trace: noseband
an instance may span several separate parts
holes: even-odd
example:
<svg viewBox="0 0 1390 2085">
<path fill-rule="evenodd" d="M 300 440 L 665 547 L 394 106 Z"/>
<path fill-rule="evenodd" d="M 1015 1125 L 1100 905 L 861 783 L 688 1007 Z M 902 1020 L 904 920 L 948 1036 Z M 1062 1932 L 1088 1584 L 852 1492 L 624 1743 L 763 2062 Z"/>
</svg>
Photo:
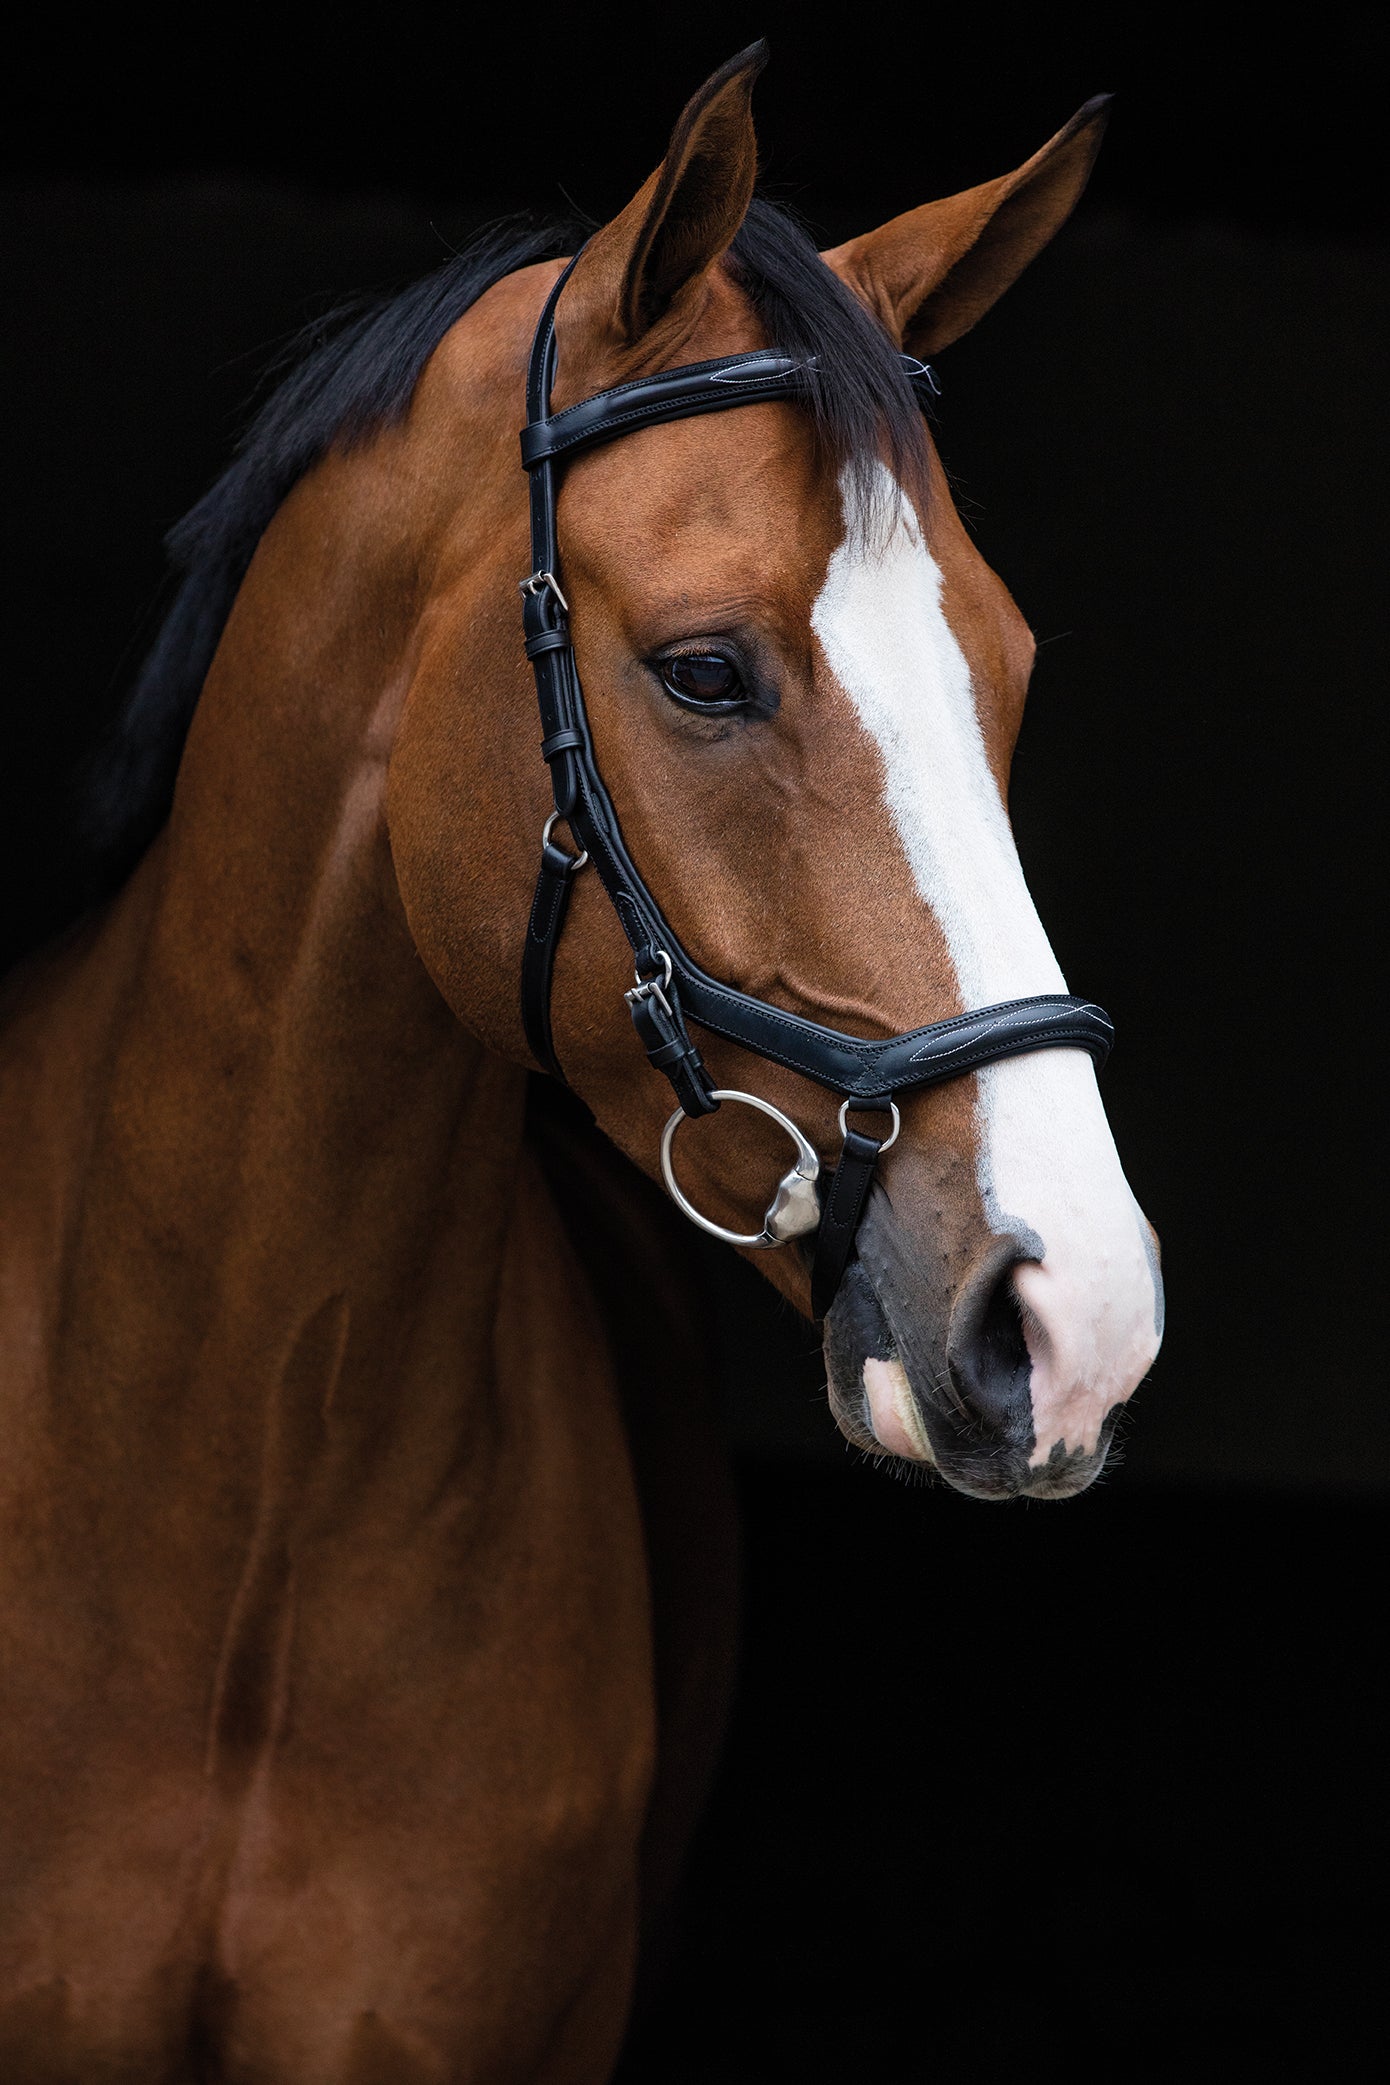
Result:
<svg viewBox="0 0 1390 2085">
<path fill-rule="evenodd" d="M 527 1041 L 540 1066 L 563 1080 L 551 1032 L 550 1003 L 554 961 L 575 873 L 591 860 L 633 947 L 636 982 L 625 998 L 650 1063 L 670 1080 L 679 1104 L 662 1137 L 661 1159 L 666 1185 L 682 1210 L 707 1232 L 745 1247 L 772 1247 L 815 1232 L 811 1306 L 824 1319 L 840 1284 L 881 1153 L 899 1132 L 895 1093 L 944 1082 L 1001 1059 L 1047 1047 L 1082 1048 L 1103 1064 L 1113 1038 L 1112 1024 L 1099 1006 L 1065 995 L 1036 995 L 977 1010 L 880 1040 L 860 1039 L 748 996 L 708 975 L 686 952 L 629 855 L 597 765 L 561 587 L 556 512 L 558 467 L 569 457 L 642 427 L 771 400 L 805 399 L 806 364 L 765 349 L 689 365 L 614 387 L 553 415 L 549 408 L 556 361 L 554 313 L 573 260 L 555 284 L 538 322 L 530 356 L 522 459 L 530 484 L 532 575 L 522 583 L 525 648 L 534 668 L 542 725 L 541 753 L 551 770 L 555 807 L 543 834 L 541 867 L 524 949 L 520 997 Z M 782 1179 L 758 1234 L 733 1234 L 699 1214 L 687 1200 L 673 1173 L 673 1141 L 683 1119 L 713 1112 L 726 1100 L 750 1105 L 775 1120 L 796 1145 L 796 1162 Z M 821 1164 L 814 1148 L 789 1117 L 756 1096 L 715 1087 L 686 1025 L 690 1021 L 841 1096 L 842 1151 L 823 1200 L 817 1190 Z M 930 369 L 904 354 L 903 378 L 923 404 L 936 389 Z M 889 1129 L 875 1138 L 849 1125 L 848 1109 L 889 1115 Z M 566 823 L 580 850 L 569 854 L 550 837 L 558 819 Z"/>
</svg>

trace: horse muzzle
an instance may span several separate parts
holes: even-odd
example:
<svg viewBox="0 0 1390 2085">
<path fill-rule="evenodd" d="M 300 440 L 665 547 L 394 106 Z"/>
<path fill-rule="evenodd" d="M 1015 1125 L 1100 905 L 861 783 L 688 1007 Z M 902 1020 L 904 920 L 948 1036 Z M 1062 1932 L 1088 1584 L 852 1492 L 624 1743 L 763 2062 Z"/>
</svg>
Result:
<svg viewBox="0 0 1390 2085">
<path fill-rule="evenodd" d="M 1040 1457 L 1033 1401 L 1034 1365 L 1011 1275 L 1026 1256 L 1014 1237 L 992 1237 L 972 1256 L 963 1280 L 951 1280 L 952 1254 L 913 1253 L 885 1195 L 876 1191 L 861 1226 L 857 1255 L 848 1268 L 824 1331 L 831 1408 L 845 1436 L 868 1452 L 934 1468 L 952 1488 L 981 1501 L 1029 1496 L 1061 1499 L 1086 1489 L 1104 1465 L 1123 1398 L 1100 1414 L 1074 1447 L 1061 1439 Z"/>
</svg>

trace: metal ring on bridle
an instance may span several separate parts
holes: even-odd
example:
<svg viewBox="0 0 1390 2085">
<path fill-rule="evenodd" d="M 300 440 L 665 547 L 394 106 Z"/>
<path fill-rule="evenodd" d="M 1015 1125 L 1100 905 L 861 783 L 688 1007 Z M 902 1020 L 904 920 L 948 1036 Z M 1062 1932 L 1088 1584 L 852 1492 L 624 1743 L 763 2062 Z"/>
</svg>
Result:
<svg viewBox="0 0 1390 2085">
<path fill-rule="evenodd" d="M 889 1150 L 898 1139 L 901 1123 L 899 1110 L 895 1102 L 889 1101 L 888 1108 L 891 1113 L 892 1123 L 890 1134 L 879 1146 L 880 1156 Z M 839 1109 L 838 1121 L 842 1139 L 847 1135 L 847 1112 L 852 1107 L 862 1107 L 864 1103 L 854 1100 L 845 1100 Z M 883 1112 L 880 1108 L 874 1112 Z"/>
<path fill-rule="evenodd" d="M 550 843 L 554 827 L 563 815 L 557 811 L 552 811 L 545 820 L 542 833 L 542 844 L 543 848 Z M 582 850 L 570 859 L 568 874 L 574 874 L 589 861 L 588 850 Z"/>
<path fill-rule="evenodd" d="M 762 1231 L 755 1234 L 737 1234 L 705 1217 L 691 1204 L 675 1178 L 671 1156 L 675 1132 L 687 1115 L 679 1108 L 668 1121 L 662 1135 L 660 1153 L 663 1176 L 670 1195 L 685 1215 L 700 1228 L 718 1240 L 747 1248 L 771 1248 L 815 1230 L 821 1217 L 816 1184 L 821 1167 L 817 1152 L 797 1126 L 775 1106 L 757 1096 L 734 1090 L 716 1090 L 710 1096 L 715 1102 L 732 1101 L 752 1107 L 776 1122 L 792 1140 L 797 1151 L 796 1165 L 783 1176 L 765 1214 Z"/>
<path fill-rule="evenodd" d="M 664 994 L 669 992 L 672 980 L 673 968 L 671 955 L 664 948 L 657 948 L 652 952 L 662 963 L 664 972 L 659 990 Z M 649 985 L 655 983 L 654 979 L 644 977 L 640 969 L 634 966 L 634 974 L 639 986 Z"/>
</svg>

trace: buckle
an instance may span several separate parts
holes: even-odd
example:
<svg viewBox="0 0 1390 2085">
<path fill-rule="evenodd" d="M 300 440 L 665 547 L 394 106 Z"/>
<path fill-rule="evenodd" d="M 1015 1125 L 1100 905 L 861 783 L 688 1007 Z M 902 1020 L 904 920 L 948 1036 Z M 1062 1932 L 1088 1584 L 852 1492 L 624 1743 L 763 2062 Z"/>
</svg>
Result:
<svg viewBox="0 0 1390 2085">
<path fill-rule="evenodd" d="M 636 985 L 623 993 L 626 1002 L 631 1008 L 639 1003 L 655 1000 L 669 1018 L 674 1019 L 674 1011 L 667 996 L 672 980 L 672 959 L 664 949 L 658 949 L 654 952 L 663 964 L 663 974 L 659 981 L 655 978 L 645 978 L 635 969 Z"/>
<path fill-rule="evenodd" d="M 519 583 L 519 590 L 523 596 L 535 597 L 544 589 L 548 589 L 554 597 L 562 612 L 567 616 L 570 612 L 568 603 L 553 573 L 547 570 L 541 570 L 532 573 L 528 578 Z"/>
</svg>

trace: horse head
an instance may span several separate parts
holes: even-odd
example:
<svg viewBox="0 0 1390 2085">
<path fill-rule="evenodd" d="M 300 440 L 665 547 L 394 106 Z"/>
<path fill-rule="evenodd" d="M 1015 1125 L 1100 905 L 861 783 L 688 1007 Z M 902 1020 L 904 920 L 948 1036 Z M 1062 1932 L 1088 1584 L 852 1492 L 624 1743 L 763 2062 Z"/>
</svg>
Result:
<svg viewBox="0 0 1390 2085">
<path fill-rule="evenodd" d="M 813 362 L 811 396 L 646 427 L 567 463 L 558 499 L 564 586 L 595 749 L 630 852 L 684 945 L 707 972 L 779 1008 L 870 1039 L 993 1003 L 1066 989 L 1022 877 L 1004 805 L 1034 648 L 1025 620 L 962 528 L 929 433 L 901 378 L 901 352 L 926 360 L 973 325 L 1063 222 L 1086 183 L 1105 112 L 1091 104 L 1015 173 L 903 216 L 822 256 L 754 199 L 753 52 L 730 62 L 686 106 L 661 167 L 582 251 L 557 307 L 556 408 L 671 367 L 774 345 Z M 1049 1047 L 903 1098 L 901 1134 L 881 1164 L 850 1265 L 824 1326 L 830 1401 L 844 1434 L 867 1450 L 927 1464 L 973 1496 L 1064 1495 L 1087 1485 L 1103 1462 L 1116 1416 L 1150 1366 L 1161 1334 L 1157 1247 L 1123 1176 L 1086 1054 Z M 517 615 L 516 581 L 528 569 L 525 483 L 515 456 L 527 347 L 558 267 L 546 263 L 506 277 L 453 328 L 429 363 L 411 411 L 412 449 L 433 516 L 416 655 L 390 767 L 387 817 L 410 932 L 432 977 L 464 1025 L 500 1055 L 530 1063 L 516 992 L 539 834 L 550 805 Z M 555 970 L 553 1033 L 566 1076 L 613 1142 L 654 1175 L 671 1092 L 641 1060 L 623 1000 L 632 958 L 604 890 L 581 872 Z M 681 1179 L 692 1202 L 731 1229 L 754 1232 L 786 1155 L 780 1132 L 755 1110 L 725 1108 L 682 1134 Z M 825 1091 L 731 1043 L 700 1038 L 717 1085 L 770 1100 L 833 1163 L 837 1105 Z M 794 1245 L 757 1262 L 801 1310 L 810 1308 L 806 1255 Z"/>
</svg>

